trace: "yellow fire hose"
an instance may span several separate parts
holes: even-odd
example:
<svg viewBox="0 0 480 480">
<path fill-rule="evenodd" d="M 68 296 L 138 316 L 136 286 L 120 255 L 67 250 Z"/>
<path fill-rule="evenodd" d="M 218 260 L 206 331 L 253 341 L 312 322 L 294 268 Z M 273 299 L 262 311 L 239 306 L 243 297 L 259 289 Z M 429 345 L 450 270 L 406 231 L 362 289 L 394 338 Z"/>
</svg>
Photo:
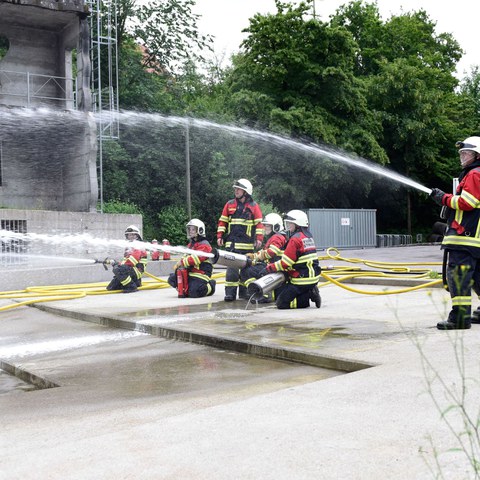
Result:
<svg viewBox="0 0 480 480">
<path fill-rule="evenodd" d="M 370 268 L 384 271 L 363 270 L 359 267 L 341 266 L 334 268 L 328 267 L 322 271 L 321 275 L 325 281 L 320 283 L 319 288 L 331 284 L 355 293 L 367 295 L 387 295 L 405 293 L 424 288 L 429 288 L 442 283 L 442 279 L 437 279 L 411 287 L 392 290 L 376 291 L 362 290 L 344 285 L 343 282 L 360 277 L 369 277 L 423 279 L 433 278 L 439 274 L 429 269 L 421 268 L 409 268 L 413 266 L 441 266 L 441 262 L 419 263 L 395 263 L 371 261 L 354 258 L 347 258 L 341 257 L 339 251 L 332 247 L 326 250 L 327 255 L 318 257 L 320 262 L 328 260 L 341 261 L 354 264 L 362 264 Z M 22 301 L 0 307 L 0 312 L 22 306 L 38 303 L 82 298 L 89 295 L 102 295 L 119 293 L 121 291 L 106 291 L 106 281 L 97 283 L 29 287 L 24 290 L 19 290 L 0 292 L 0 301 L 4 299 L 27 299 Z M 164 288 L 171 288 L 166 280 L 146 272 L 144 276 L 149 277 L 152 281 L 143 283 L 139 290 L 152 290 Z M 216 273 L 211 276 L 219 283 L 224 283 L 225 273 Z"/>
</svg>

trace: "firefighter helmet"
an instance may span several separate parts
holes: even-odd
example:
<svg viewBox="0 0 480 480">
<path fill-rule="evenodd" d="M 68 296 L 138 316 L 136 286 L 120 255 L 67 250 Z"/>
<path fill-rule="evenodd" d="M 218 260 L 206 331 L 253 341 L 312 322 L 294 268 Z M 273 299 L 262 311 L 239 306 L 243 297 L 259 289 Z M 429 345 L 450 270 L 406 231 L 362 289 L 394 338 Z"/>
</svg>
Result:
<svg viewBox="0 0 480 480">
<path fill-rule="evenodd" d="M 234 182 L 233 188 L 239 188 L 244 190 L 248 195 L 252 195 L 253 191 L 253 187 L 250 181 L 246 179 L 242 178 Z"/>
<path fill-rule="evenodd" d="M 473 151 L 480 154 L 480 137 L 476 136 L 466 138 L 463 142 L 461 141 L 457 142 L 456 145 L 460 152 L 463 151 L 469 151 L 467 150 Z"/>
<path fill-rule="evenodd" d="M 131 225 L 127 227 L 125 231 L 125 238 L 129 239 L 128 238 L 128 234 L 136 234 L 137 238 L 135 239 L 138 240 L 142 241 L 142 237 L 141 236 L 140 231 L 137 226 L 133 225 Z"/>
<path fill-rule="evenodd" d="M 186 226 L 187 232 L 187 237 L 189 238 L 193 238 L 197 236 L 197 235 L 204 236 L 205 236 L 205 227 L 204 222 L 198 219 L 194 218 L 189 221 Z M 196 229 L 194 234 L 192 235 L 190 232 L 190 227 L 195 227 Z"/>
<path fill-rule="evenodd" d="M 303 211 L 299 210 L 291 210 L 285 215 L 284 219 L 285 225 L 285 229 L 289 230 L 288 229 L 287 223 L 293 223 L 300 227 L 308 227 L 309 223 L 307 215 Z"/>
<path fill-rule="evenodd" d="M 266 215 L 264 219 L 262 221 L 263 224 L 271 225 L 272 227 L 272 231 L 275 232 L 279 232 L 283 227 L 282 219 L 281 216 L 275 213 L 271 213 Z"/>
</svg>

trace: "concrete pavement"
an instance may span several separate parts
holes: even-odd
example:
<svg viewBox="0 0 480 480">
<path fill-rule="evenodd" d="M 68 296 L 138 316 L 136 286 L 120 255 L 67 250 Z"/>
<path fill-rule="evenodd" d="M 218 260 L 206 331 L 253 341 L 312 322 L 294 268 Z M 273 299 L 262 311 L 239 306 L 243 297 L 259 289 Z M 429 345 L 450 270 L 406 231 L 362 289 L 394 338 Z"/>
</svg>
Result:
<svg viewBox="0 0 480 480">
<path fill-rule="evenodd" d="M 0 479 L 150 478 L 155 479 L 385 479 L 434 479 L 428 465 L 438 461 L 445 479 L 473 478 L 465 453 L 448 451 L 458 444 L 439 412 L 456 404 L 448 395 L 462 385 L 462 379 L 478 377 L 479 325 L 467 331 L 439 332 L 434 325 L 446 316 L 450 307 L 449 296 L 441 287 L 387 295 L 388 291 L 401 289 L 397 278 L 388 286 L 370 278 L 370 283 L 349 285 L 364 293 L 357 293 L 332 285 L 321 286 L 322 307 L 280 312 L 273 305 L 247 306 L 247 302 L 223 303 L 223 285 L 219 285 L 214 296 L 203 299 L 178 299 L 173 289 L 144 290 L 133 294 L 93 295 L 78 299 L 37 304 L 39 308 L 20 307 L 0 313 L 0 362 L 47 388 L 29 392 L 17 391 L 0 396 L 2 419 Z M 341 252 L 344 257 L 393 262 L 441 262 L 441 253 L 437 245 Z M 467 381 L 466 412 L 476 420 L 480 395 L 478 383 Z M 447 416 L 457 433 L 463 432 L 463 419 L 454 408 Z M 456 360 L 458 354 L 465 359 L 465 370 Z M 1 306 L 14 300 L 0 300 Z M 436 408 L 432 396 L 440 403 Z"/>
</svg>

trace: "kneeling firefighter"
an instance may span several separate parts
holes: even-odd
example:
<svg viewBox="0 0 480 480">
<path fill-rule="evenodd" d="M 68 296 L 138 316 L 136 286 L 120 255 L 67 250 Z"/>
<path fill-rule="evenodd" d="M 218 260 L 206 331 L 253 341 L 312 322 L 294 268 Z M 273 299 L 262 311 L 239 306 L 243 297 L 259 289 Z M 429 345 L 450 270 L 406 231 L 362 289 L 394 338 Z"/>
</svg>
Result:
<svg viewBox="0 0 480 480">
<path fill-rule="evenodd" d="M 187 234 L 187 238 L 190 240 L 187 246 L 188 249 L 200 251 L 198 255 L 194 254 L 184 255 L 177 263 L 174 268 L 174 273 L 169 274 L 168 282 L 172 287 L 178 289 L 178 297 L 183 298 L 187 297 L 196 298 L 213 295 L 215 291 L 216 281 L 211 279 L 213 266 L 210 258 L 201 255 L 201 252 L 212 253 L 212 248 L 205 236 L 205 225 L 200 219 L 192 219 L 186 224 Z"/>
<path fill-rule="evenodd" d="M 480 308 L 471 313 L 471 306 L 472 302 L 471 293 L 472 288 L 480 296 L 480 137 L 473 136 L 455 144 L 459 149 L 460 160 L 462 171 L 458 178 L 458 186 L 454 194 L 448 194 L 437 188 L 432 189 L 430 196 L 437 204 L 446 208 L 447 229 L 444 236 L 441 248 L 447 253 L 444 262 L 444 271 L 452 301 L 452 308 L 446 321 L 437 322 L 437 328 L 441 330 L 466 329 L 471 328 L 471 323 L 480 323 Z"/>
<path fill-rule="evenodd" d="M 114 277 L 105 289 L 110 290 L 121 290 L 125 293 L 135 292 L 141 285 L 141 278 L 145 270 L 147 262 L 147 251 L 137 246 L 129 246 L 125 249 L 123 258 L 119 263 L 113 259 L 107 258 L 102 262 L 106 265 L 110 264 L 113 268 Z M 143 242 L 138 226 L 133 225 L 129 225 L 125 231 L 125 238 L 130 242 Z"/>
<path fill-rule="evenodd" d="M 266 265 L 280 260 L 287 242 L 286 233 L 283 229 L 283 224 L 281 216 L 275 213 L 271 213 L 266 215 L 262 222 L 264 227 L 265 235 L 264 239 L 266 242 L 262 249 L 255 253 L 249 253 L 245 254 L 252 260 L 252 265 L 249 264 L 240 270 L 240 275 L 241 280 L 247 289 L 251 283 L 266 273 L 265 270 Z M 269 303 L 274 295 L 273 291 L 271 295 L 267 295 L 257 301 L 260 303 Z"/>
<path fill-rule="evenodd" d="M 321 300 L 317 285 L 320 278 L 320 267 L 313 237 L 308 228 L 308 216 L 301 210 L 291 210 L 284 218 L 285 229 L 289 238 L 282 256 L 279 260 L 266 266 L 262 275 L 277 272 L 283 272 L 287 280 L 275 290 L 276 304 L 277 308 L 284 309 L 306 308 L 310 306 L 310 299 L 319 309 L 321 305 Z"/>
</svg>

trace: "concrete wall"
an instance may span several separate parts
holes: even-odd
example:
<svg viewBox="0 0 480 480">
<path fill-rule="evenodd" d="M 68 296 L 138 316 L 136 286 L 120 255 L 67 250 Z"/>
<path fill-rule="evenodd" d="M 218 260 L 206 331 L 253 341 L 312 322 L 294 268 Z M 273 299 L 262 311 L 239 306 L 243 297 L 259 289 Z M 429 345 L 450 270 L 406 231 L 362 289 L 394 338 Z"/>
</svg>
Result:
<svg viewBox="0 0 480 480">
<path fill-rule="evenodd" d="M 95 212 L 98 194 L 96 163 L 97 145 L 97 127 L 91 112 L 91 94 L 89 84 L 90 69 L 88 20 L 84 0 L 0 0 L 0 34 L 8 39 L 10 46 L 0 65 L 0 207 L 7 208 L 62 210 L 82 212 Z M 77 52 L 78 81 L 76 87 L 78 112 L 73 111 L 74 81 L 55 77 L 72 78 L 72 52 L 74 48 Z"/>
<path fill-rule="evenodd" d="M 0 194 L 0 207 L 7 208 L 79 211 L 96 211 L 98 192 L 96 169 L 96 125 L 92 114 L 72 111 L 40 110 L 33 111 L 20 108 L 0 107 L 0 165 L 1 171 Z"/>
<path fill-rule="evenodd" d="M 111 214 L 46 211 L 36 211 L 9 209 L 0 210 L 0 240 L 1 238 L 1 230 L 9 230 L 29 234 L 39 234 L 48 236 L 47 241 L 30 241 L 17 243 L 20 255 L 7 255 L 5 252 L 11 249 L 7 241 L 0 242 L 0 253 L 4 264 L 24 264 L 32 263 L 27 255 L 38 256 L 84 258 L 104 258 L 109 255 L 121 259 L 123 252 L 123 247 L 105 242 L 101 240 L 125 240 L 124 234 L 126 227 L 132 224 L 136 225 L 142 230 L 142 215 L 124 214 Z M 78 241 L 70 241 L 64 237 L 74 235 L 78 237 Z M 100 240 L 92 243 L 91 238 Z M 85 242 L 81 237 L 85 235 Z"/>
</svg>

